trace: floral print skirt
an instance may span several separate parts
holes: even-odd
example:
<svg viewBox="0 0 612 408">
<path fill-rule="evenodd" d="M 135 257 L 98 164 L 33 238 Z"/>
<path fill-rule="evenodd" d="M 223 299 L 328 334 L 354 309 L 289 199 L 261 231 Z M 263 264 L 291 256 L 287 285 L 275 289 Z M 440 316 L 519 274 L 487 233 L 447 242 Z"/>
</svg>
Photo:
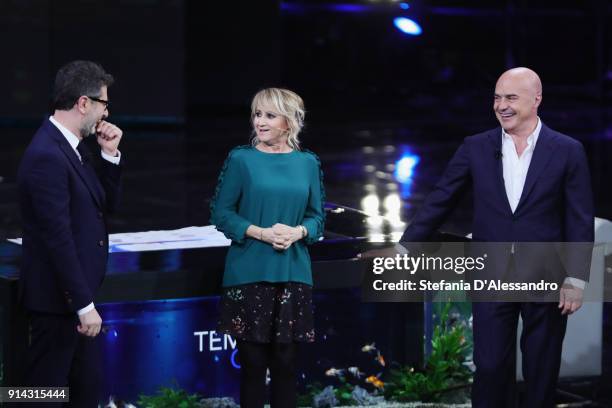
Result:
<svg viewBox="0 0 612 408">
<path fill-rule="evenodd" d="M 224 288 L 220 303 L 220 312 L 219 331 L 230 335 L 236 339 L 253 342 L 263 343 L 314 342 L 314 330 L 312 300 L 312 287 L 304 283 L 292 282 L 271 283 L 266 281 Z"/>
</svg>

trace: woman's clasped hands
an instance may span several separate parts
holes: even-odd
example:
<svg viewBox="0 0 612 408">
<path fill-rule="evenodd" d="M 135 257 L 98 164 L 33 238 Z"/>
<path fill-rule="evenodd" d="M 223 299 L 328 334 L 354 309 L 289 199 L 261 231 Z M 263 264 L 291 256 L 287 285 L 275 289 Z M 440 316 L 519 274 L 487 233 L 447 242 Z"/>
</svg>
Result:
<svg viewBox="0 0 612 408">
<path fill-rule="evenodd" d="M 284 224 L 278 223 L 269 228 L 264 228 L 262 232 L 262 240 L 272 245 L 275 250 L 282 251 L 287 250 L 292 244 L 302 238 L 302 230 L 299 226 L 293 227 Z"/>
</svg>

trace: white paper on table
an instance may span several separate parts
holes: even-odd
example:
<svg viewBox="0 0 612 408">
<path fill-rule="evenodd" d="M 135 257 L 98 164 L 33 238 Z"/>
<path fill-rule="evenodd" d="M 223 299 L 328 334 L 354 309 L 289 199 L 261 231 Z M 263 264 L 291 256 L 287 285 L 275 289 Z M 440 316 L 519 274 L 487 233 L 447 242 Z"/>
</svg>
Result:
<svg viewBox="0 0 612 408">
<path fill-rule="evenodd" d="M 218 247 L 223 247 L 231 245 L 231 240 L 227 239 L 221 232 L 217 231 L 213 225 L 198 227 L 192 226 L 174 230 L 163 230 L 140 232 L 112 234 L 109 235 L 109 252 L 129 252 L 195 248 Z M 21 246 L 22 238 L 17 238 L 8 240 Z"/>
<path fill-rule="evenodd" d="M 196 240 L 191 241 L 177 241 L 154 243 L 128 244 L 122 244 L 111 246 L 108 251 L 112 253 L 119 252 L 133 252 L 154 251 L 167 250 L 180 249 L 199 248 L 212 247 L 229 246 L 230 239 L 227 244 L 221 245 L 211 245 L 210 241 Z"/>
<path fill-rule="evenodd" d="M 229 240 L 212 225 L 200 227 L 192 226 L 174 230 L 164 230 L 140 232 L 113 234 L 109 236 L 109 245 L 130 244 L 155 243 L 179 241 L 188 241 L 199 240 L 204 242 L 208 246 L 224 246 L 229 244 Z"/>
</svg>

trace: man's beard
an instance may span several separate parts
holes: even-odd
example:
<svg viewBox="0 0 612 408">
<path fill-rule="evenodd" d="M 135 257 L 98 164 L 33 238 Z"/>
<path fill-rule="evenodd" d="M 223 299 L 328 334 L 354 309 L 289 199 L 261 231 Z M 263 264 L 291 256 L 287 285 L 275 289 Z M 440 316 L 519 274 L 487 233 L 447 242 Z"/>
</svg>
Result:
<svg viewBox="0 0 612 408">
<path fill-rule="evenodd" d="M 85 138 L 91 135 L 95 134 L 95 128 L 97 124 L 98 120 L 94 122 L 86 123 L 79 131 L 82 138 Z"/>
</svg>

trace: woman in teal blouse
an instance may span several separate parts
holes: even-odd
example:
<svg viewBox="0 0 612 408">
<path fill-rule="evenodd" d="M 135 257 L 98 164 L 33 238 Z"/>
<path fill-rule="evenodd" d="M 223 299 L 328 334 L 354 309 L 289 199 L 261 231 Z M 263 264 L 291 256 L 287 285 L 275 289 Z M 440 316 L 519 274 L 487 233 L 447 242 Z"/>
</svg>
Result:
<svg viewBox="0 0 612 408">
<path fill-rule="evenodd" d="M 324 193 L 320 163 L 316 155 L 300 149 L 298 135 L 303 126 L 304 108 L 302 98 L 287 89 L 267 88 L 256 94 L 252 103 L 252 123 L 254 134 L 251 146 L 238 146 L 229 153 L 221 172 L 215 196 L 211 204 L 211 222 L 232 241 L 226 260 L 223 282 L 224 291 L 221 300 L 220 331 L 232 335 L 237 341 L 241 365 L 241 407 L 264 407 L 266 370 L 271 369 L 271 407 L 296 407 L 296 387 L 295 364 L 297 343 L 314 341 L 311 264 L 306 244 L 314 243 L 321 238 L 324 226 Z"/>
</svg>

